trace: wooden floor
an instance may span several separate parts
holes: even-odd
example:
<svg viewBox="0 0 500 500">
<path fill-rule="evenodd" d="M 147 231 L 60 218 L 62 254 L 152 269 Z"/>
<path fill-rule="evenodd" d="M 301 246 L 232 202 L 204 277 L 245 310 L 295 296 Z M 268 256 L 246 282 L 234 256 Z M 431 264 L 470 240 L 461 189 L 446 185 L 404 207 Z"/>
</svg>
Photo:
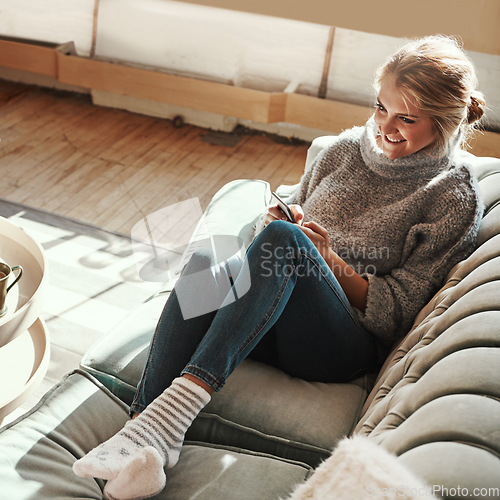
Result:
<svg viewBox="0 0 500 500">
<path fill-rule="evenodd" d="M 63 215 L 125 234 L 145 215 L 174 203 L 197 197 L 204 209 L 216 191 L 226 183 L 237 178 L 256 178 L 268 180 L 274 188 L 283 183 L 296 183 L 302 173 L 308 145 L 304 143 L 295 143 L 243 130 L 232 134 L 218 134 L 208 130 L 187 125 L 177 128 L 169 121 L 96 106 L 92 104 L 89 97 L 0 80 L 0 178 L 2 182 L 0 198 Z M 79 353 L 88 341 L 72 327 L 65 338 L 55 335 L 53 323 L 51 332 L 51 366 L 44 381 L 34 394 L 4 420 L 4 425 L 32 407 L 44 393 L 67 372 L 79 365 Z"/>
<path fill-rule="evenodd" d="M 149 213 L 177 202 L 197 197 L 204 209 L 215 192 L 227 182 L 241 178 L 257 178 L 269 181 L 272 187 L 298 182 L 303 169 L 308 145 L 245 131 L 231 134 L 220 134 L 189 125 L 177 128 L 169 121 L 96 106 L 85 96 L 4 81 L 0 81 L 0 174 L 2 181 L 1 198 L 75 218 L 111 230 L 128 234 L 135 223 Z"/>
</svg>

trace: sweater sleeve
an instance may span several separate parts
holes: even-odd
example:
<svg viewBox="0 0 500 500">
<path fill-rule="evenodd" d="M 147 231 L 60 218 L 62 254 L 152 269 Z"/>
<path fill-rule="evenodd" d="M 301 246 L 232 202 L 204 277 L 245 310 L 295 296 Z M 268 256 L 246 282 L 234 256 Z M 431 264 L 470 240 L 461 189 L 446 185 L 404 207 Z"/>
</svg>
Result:
<svg viewBox="0 0 500 500">
<path fill-rule="evenodd" d="M 465 188 L 459 182 L 439 197 L 429 202 L 423 221 L 413 226 L 407 236 L 404 250 L 400 265 L 387 274 L 381 276 L 370 274 L 363 276 L 369 281 L 367 304 L 364 312 L 358 311 L 361 322 L 385 344 L 390 344 L 409 331 L 417 314 L 439 288 L 453 266 L 470 255 L 474 249 L 483 208 L 474 179 L 467 168 L 468 180 Z"/>
</svg>

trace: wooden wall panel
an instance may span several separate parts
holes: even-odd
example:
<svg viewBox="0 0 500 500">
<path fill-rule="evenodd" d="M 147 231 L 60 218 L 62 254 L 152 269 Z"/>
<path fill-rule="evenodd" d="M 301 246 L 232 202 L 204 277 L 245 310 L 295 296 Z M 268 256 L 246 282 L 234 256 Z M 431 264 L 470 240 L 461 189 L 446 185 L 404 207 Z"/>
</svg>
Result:
<svg viewBox="0 0 500 500">
<path fill-rule="evenodd" d="M 286 113 L 284 121 L 297 124 L 308 127 L 329 131 L 341 131 L 356 124 L 363 124 L 373 112 L 373 109 L 367 106 L 363 106 L 298 94 L 288 94 L 287 99 Z"/>
<path fill-rule="evenodd" d="M 204 111 L 261 123 L 274 123 L 285 122 L 312 128 L 335 134 L 356 124 L 363 124 L 373 111 L 370 107 L 293 93 L 270 93 L 187 77 L 76 56 L 71 43 L 52 47 L 0 39 L 0 66 L 18 69 L 53 77 L 63 84 L 74 85 L 91 90 L 98 90 L 196 110 Z M 473 150 L 474 154 L 500 156 L 500 134 L 487 133 L 476 138 Z"/>
<path fill-rule="evenodd" d="M 58 80 L 64 83 L 83 86 L 88 88 L 148 99 L 154 101 L 174 104 L 178 106 L 207 111 L 266 123 L 284 116 L 282 109 L 284 101 L 277 99 L 272 100 L 273 94 L 209 81 L 179 76 L 112 63 L 70 56 L 58 53 Z"/>
<path fill-rule="evenodd" d="M 54 50 L 54 46 L 42 44 L 20 43 L 17 41 L 6 39 L 0 41 L 0 66 L 26 71 L 47 76 L 56 76 L 56 54 Z"/>
</svg>

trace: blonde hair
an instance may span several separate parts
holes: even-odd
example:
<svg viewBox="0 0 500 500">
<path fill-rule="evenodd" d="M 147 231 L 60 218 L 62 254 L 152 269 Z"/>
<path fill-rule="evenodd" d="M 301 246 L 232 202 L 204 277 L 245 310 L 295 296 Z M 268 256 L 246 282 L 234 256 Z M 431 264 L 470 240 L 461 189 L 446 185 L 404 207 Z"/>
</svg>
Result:
<svg viewBox="0 0 500 500">
<path fill-rule="evenodd" d="M 486 104 L 482 93 L 477 90 L 478 82 L 473 64 L 455 39 L 443 36 L 430 36 L 408 42 L 391 57 L 377 72 L 374 88 L 379 91 L 381 82 L 388 76 L 393 76 L 404 97 L 424 113 L 432 118 L 436 134 L 435 147 L 444 147 L 458 131 L 461 142 L 465 143 L 471 132 L 484 113 Z"/>
</svg>

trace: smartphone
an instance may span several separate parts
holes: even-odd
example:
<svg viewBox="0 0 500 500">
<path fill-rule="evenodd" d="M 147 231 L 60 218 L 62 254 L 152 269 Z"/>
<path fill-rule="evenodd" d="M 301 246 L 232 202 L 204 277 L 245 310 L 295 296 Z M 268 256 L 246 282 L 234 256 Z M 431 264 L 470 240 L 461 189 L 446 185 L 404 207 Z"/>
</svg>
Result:
<svg viewBox="0 0 500 500">
<path fill-rule="evenodd" d="M 272 192 L 272 196 L 274 200 L 277 204 L 280 209 L 286 216 L 289 221 L 293 223 L 297 223 L 292 212 L 289 206 L 274 192 Z"/>
</svg>

